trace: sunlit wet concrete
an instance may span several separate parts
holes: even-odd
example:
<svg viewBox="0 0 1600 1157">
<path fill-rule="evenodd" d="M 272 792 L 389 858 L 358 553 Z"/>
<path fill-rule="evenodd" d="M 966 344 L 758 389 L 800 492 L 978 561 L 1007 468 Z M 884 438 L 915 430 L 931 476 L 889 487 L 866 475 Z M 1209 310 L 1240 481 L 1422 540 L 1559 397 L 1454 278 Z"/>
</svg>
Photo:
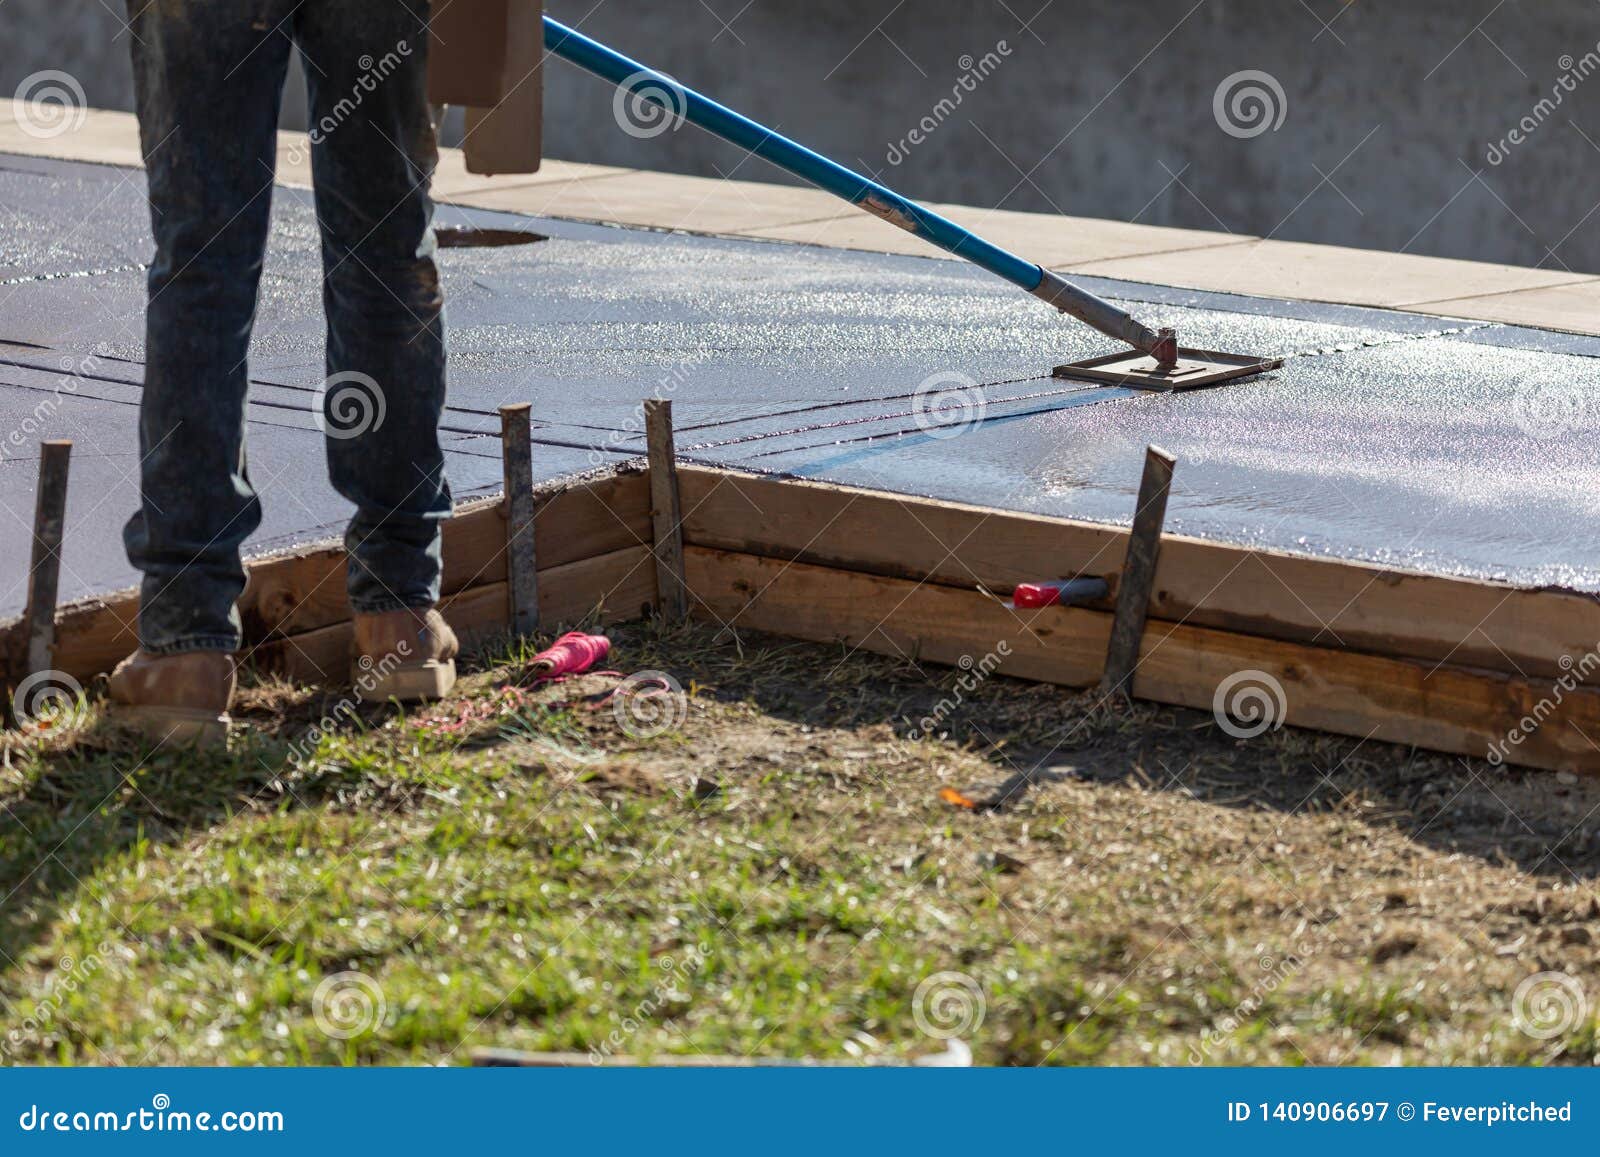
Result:
<svg viewBox="0 0 1600 1157">
<path fill-rule="evenodd" d="M 1130 518 L 1144 444 L 1154 441 L 1179 455 L 1169 528 L 1225 541 L 1600 591 L 1600 341 L 1476 323 L 1333 306 L 1236 298 L 1122 283 L 1095 283 L 1152 321 L 1178 325 L 1189 345 L 1288 357 L 1286 368 L 1264 379 L 1178 395 L 1153 395 L 1051 379 L 1052 365 L 1113 350 L 1114 345 L 977 270 L 947 262 L 583 226 L 447 208 L 440 219 L 551 235 L 536 245 L 442 251 L 451 345 L 451 391 L 446 433 L 452 482 L 459 498 L 498 488 L 497 404 L 534 402 L 537 474 L 546 479 L 641 453 L 640 399 L 670 396 L 685 457 L 1003 507 L 1124 523 Z M 131 584 L 119 532 L 137 497 L 136 414 L 142 355 L 143 271 L 150 246 L 141 172 L 2 157 L 0 164 L 0 366 L 0 516 L 17 546 L 0 561 L 0 615 L 22 607 L 38 438 L 69 437 L 76 441 L 62 591 L 64 599 Z M 252 363 L 251 466 L 267 515 L 249 549 L 262 552 L 337 534 L 346 512 L 323 478 L 322 445 L 307 406 L 323 374 L 319 266 L 309 194 L 279 189 Z M 405 383 L 382 383 L 389 406 L 403 404 Z"/>
</svg>

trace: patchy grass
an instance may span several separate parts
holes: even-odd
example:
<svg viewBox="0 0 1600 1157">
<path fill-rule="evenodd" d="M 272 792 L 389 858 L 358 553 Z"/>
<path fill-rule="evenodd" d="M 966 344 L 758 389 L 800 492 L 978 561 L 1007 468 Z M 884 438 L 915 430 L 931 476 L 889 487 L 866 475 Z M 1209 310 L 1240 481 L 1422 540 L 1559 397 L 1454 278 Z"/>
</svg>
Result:
<svg viewBox="0 0 1600 1157">
<path fill-rule="evenodd" d="M 339 710 L 329 735 L 308 735 L 338 696 L 263 682 L 245 690 L 239 715 L 251 726 L 224 756 L 138 749 L 93 719 L 74 740 L 11 742 L 0 775 L 0 980 L 6 1060 L 33 1063 L 463 1063 L 476 1046 L 624 1053 L 903 1058 L 939 1050 L 938 1032 L 958 1031 L 984 1063 L 1592 1063 L 1600 1054 L 1589 986 L 1600 954 L 1600 785 L 1289 731 L 1234 742 L 1202 714 L 1143 706 L 1111 709 L 1091 697 L 997 678 L 957 697 L 952 673 L 767 638 L 635 625 L 615 632 L 615 664 L 670 673 L 683 696 L 624 695 L 624 731 L 602 676 L 507 695 L 530 645 L 482 657 L 453 699 L 422 714 Z M 938 738 L 907 739 L 917 720 L 959 697 Z M 947 786 L 981 803 L 1009 788 L 1003 807 L 973 812 L 939 798 Z"/>
</svg>

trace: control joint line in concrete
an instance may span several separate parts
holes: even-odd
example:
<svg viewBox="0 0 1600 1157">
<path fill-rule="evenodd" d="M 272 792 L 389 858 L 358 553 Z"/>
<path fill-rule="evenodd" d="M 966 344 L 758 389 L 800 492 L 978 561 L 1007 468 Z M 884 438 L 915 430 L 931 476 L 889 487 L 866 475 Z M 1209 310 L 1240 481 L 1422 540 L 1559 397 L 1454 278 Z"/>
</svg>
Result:
<svg viewBox="0 0 1600 1157">
<path fill-rule="evenodd" d="M 915 416 L 916 410 L 903 410 L 886 413 L 747 435 L 725 440 L 698 443 L 685 449 L 703 451 L 778 437 L 798 436 L 818 431 Z M 1312 358 L 1352 352 L 1359 349 L 1378 348 L 1410 341 L 1433 340 L 1491 327 L 1484 325 L 1437 330 L 1422 334 L 1395 334 L 1383 339 L 1374 339 L 1337 346 L 1298 351 L 1285 355 L 1286 359 Z M 783 417 L 825 409 L 903 399 L 918 396 L 913 392 L 873 398 L 833 401 L 755 416 L 719 420 L 682 427 L 683 430 L 699 430 L 748 422 L 762 418 Z M 773 451 L 760 451 L 752 457 L 761 457 L 849 443 L 901 436 L 915 432 L 912 428 Z M 1089 386 L 1069 389 L 1036 392 L 1002 400 L 1006 403 L 1019 402 L 1084 393 L 1099 387 Z M 1046 413 L 1060 407 L 1043 407 L 1022 413 L 1003 415 L 1005 419 Z M 981 390 L 1035 379 L 1017 378 L 978 385 Z"/>
<path fill-rule="evenodd" d="M 1293 352 L 1283 355 L 1286 360 L 1321 357 L 1351 352 L 1361 349 L 1374 349 L 1411 342 L 1435 340 L 1499 327 L 1492 323 L 1438 330 L 1417 334 L 1393 334 L 1383 339 L 1367 339 L 1362 341 Z"/>
<path fill-rule="evenodd" d="M 1341 345 L 1284 354 L 1286 360 L 1309 359 L 1401 344 L 1406 342 L 1434 340 L 1492 327 L 1485 325 L 1433 331 L 1423 334 L 1394 334 L 1385 339 L 1373 339 Z M 704 450 L 777 436 L 798 435 L 828 429 L 915 415 L 914 410 L 798 428 L 793 430 L 751 435 L 722 442 L 704 443 L 689 449 Z M 906 436 L 925 431 L 919 426 L 817 443 L 756 452 L 750 457 L 758 458 Z M 1028 401 L 1051 397 L 1085 392 L 1084 387 L 1075 390 L 1045 391 L 1004 399 L 1005 403 Z M 1020 412 L 996 415 L 994 420 L 1005 421 L 1054 412 L 1064 407 L 1048 406 Z M 1120 391 L 1104 401 L 1124 400 L 1128 395 Z M 977 418 L 975 425 L 980 427 L 990 420 L 988 416 Z M 1086 387 L 1092 390 L 1104 387 Z"/>
<path fill-rule="evenodd" d="M 72 278 L 85 278 L 124 272 L 145 272 L 149 267 L 147 263 L 137 263 L 99 269 L 79 270 L 51 273 L 32 274 L 10 279 L 0 280 L 0 287 L 8 287 L 41 282 L 46 282 Z"/>
<path fill-rule="evenodd" d="M 0 365 L 83 381 L 95 381 L 142 389 L 142 381 L 74 370 L 64 370 L 58 365 L 46 365 L 0 357 Z M 263 386 L 306 394 L 316 394 L 318 387 L 251 378 L 250 386 Z M 252 396 L 248 404 L 267 408 L 310 413 L 309 409 Z M 80 390 L 73 390 L 74 397 L 123 405 L 138 405 L 135 401 L 85 393 Z M 447 405 L 445 412 L 474 416 L 495 417 L 497 411 Z M 79 355 L 68 351 L 2 339 L 7 344 L 22 345 L 83 360 L 93 355 Z M 441 431 L 473 435 L 484 432 L 473 428 L 441 426 Z M 57 392 L 21 383 L 4 382 L 0 384 L 37 392 L 52 393 Z M 609 433 L 612 427 L 575 423 L 562 423 L 569 426 Z M 134 367 L 139 363 L 109 358 Z M 296 428 L 276 423 L 266 423 L 286 428 Z"/>
<path fill-rule="evenodd" d="M 760 414 L 677 426 L 678 433 L 744 423 L 761 418 L 778 418 L 830 408 L 867 405 L 876 402 L 896 401 L 918 396 L 920 390 L 903 393 L 829 401 L 796 407 L 786 410 L 766 411 Z M 1042 374 L 983 383 L 975 383 L 976 388 L 986 390 L 990 388 L 1041 379 L 1046 376 Z"/>
<path fill-rule="evenodd" d="M 837 422 L 816 424 L 746 435 L 720 441 L 695 444 L 684 449 L 701 451 L 780 437 L 791 437 L 828 430 L 915 416 L 919 411 L 911 409 L 841 420 Z M 1098 393 L 1107 388 L 1098 384 L 1065 389 L 1042 391 L 999 400 L 1004 404 L 1056 397 Z M 911 431 L 897 431 L 880 435 L 870 435 L 866 438 L 894 436 Z M 1045 407 L 1032 413 L 1050 412 L 1053 407 Z M 837 443 L 822 443 L 818 445 L 831 445 Z M 795 447 L 790 449 L 802 449 L 811 447 Z M 773 453 L 789 452 L 785 450 Z"/>
</svg>

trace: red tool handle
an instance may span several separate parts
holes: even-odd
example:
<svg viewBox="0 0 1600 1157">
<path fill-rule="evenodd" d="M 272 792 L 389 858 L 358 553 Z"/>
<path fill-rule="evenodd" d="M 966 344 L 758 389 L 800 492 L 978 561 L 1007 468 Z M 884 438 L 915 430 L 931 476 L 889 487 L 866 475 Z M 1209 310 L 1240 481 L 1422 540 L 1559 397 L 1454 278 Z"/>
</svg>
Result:
<svg viewBox="0 0 1600 1157">
<path fill-rule="evenodd" d="M 1060 601 L 1063 583 L 1027 583 L 1016 586 L 1013 595 L 1014 607 L 1021 609 L 1032 609 L 1050 606 Z"/>
<path fill-rule="evenodd" d="M 1014 589 L 1012 606 L 1018 609 L 1034 609 L 1058 605 L 1074 606 L 1105 599 L 1110 591 L 1108 585 L 1104 579 L 1088 576 L 1080 576 L 1072 579 L 1020 584 Z"/>
</svg>

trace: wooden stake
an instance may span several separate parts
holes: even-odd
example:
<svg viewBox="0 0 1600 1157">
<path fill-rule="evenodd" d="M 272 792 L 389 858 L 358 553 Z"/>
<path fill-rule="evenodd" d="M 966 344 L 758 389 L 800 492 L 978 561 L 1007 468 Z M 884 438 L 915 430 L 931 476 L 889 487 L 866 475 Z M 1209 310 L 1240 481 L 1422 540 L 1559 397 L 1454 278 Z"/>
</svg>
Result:
<svg viewBox="0 0 1600 1157">
<path fill-rule="evenodd" d="M 676 467 L 671 400 L 649 399 L 644 402 L 651 490 L 658 597 L 661 613 L 669 619 L 681 619 L 687 615 L 687 587 L 684 575 L 684 558 L 681 502 Z"/>
<path fill-rule="evenodd" d="M 1148 616 L 1175 458 L 1152 444 L 1147 450 L 1136 510 L 1119 587 L 1111 634 L 1100 689 L 1103 694 L 1132 696 L 1132 681 Z"/>
<path fill-rule="evenodd" d="M 50 670 L 54 664 L 56 603 L 58 592 L 61 548 L 72 442 L 64 440 L 42 441 L 38 479 L 26 617 L 26 645 L 24 675 Z"/>
<path fill-rule="evenodd" d="M 506 541 L 509 617 L 511 628 L 518 635 L 533 635 L 539 626 L 539 611 L 535 543 L 535 513 L 532 489 L 531 431 L 530 427 L 531 403 L 500 406 L 504 488 L 506 499 Z"/>
</svg>

